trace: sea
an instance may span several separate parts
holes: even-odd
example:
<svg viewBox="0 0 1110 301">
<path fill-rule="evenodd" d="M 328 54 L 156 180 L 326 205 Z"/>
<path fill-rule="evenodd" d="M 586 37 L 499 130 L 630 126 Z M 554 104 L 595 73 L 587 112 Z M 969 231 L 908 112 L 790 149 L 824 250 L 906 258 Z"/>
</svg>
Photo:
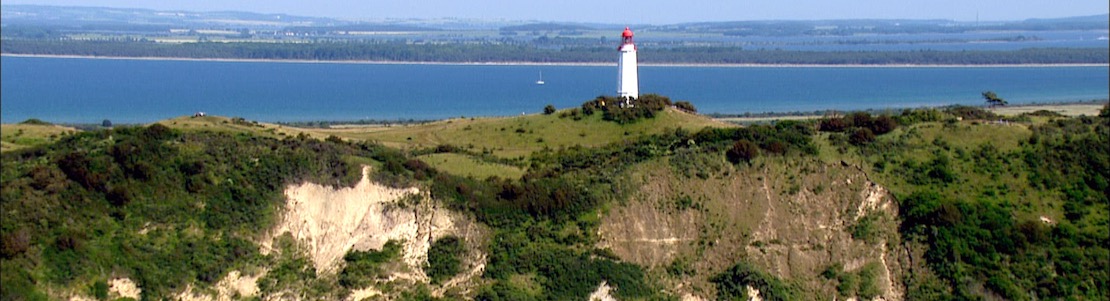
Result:
<svg viewBox="0 0 1110 301">
<path fill-rule="evenodd" d="M 145 123 L 199 112 L 266 122 L 388 120 L 427 120 L 463 117 L 508 116 L 539 113 L 547 104 L 569 109 L 598 96 L 616 94 L 617 66 L 585 65 L 398 64 L 120 59 L 60 58 L 3 56 L 0 60 L 0 122 L 13 123 L 33 118 L 56 123 Z M 640 66 L 640 93 L 654 93 L 693 103 L 701 113 L 740 114 L 774 112 L 808 112 L 824 110 L 875 110 L 959 105 L 983 105 L 982 92 L 992 91 L 1012 104 L 1051 103 L 1110 99 L 1110 66 L 949 67 L 830 67 Z M 542 75 L 545 85 L 536 84 Z"/>
</svg>

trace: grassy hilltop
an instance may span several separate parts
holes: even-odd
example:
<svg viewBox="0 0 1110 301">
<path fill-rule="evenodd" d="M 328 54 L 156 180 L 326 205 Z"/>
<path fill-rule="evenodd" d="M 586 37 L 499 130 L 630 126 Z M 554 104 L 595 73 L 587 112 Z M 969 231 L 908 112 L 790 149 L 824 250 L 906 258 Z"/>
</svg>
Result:
<svg viewBox="0 0 1110 301">
<path fill-rule="evenodd" d="M 389 299 L 582 300 L 605 282 L 618 300 L 733 299 L 753 292 L 772 300 L 893 297 L 916 299 L 1100 299 L 1110 295 L 1107 270 L 1110 204 L 1110 108 L 1103 107 L 1100 117 L 1066 117 L 1046 110 L 1002 117 L 978 108 L 918 109 L 880 117 L 864 113 L 739 127 L 668 107 L 664 98 L 652 96 L 659 104 L 626 111 L 600 98 L 577 108 L 517 117 L 448 120 L 418 125 L 325 129 L 298 128 L 223 117 L 180 117 L 148 125 L 79 132 L 50 125 L 4 125 L 0 239 L 0 300 L 131 297 L 145 299 L 178 298 L 185 291 L 215 297 L 231 279 L 249 279 L 257 290 L 225 296 L 248 298 L 344 299 L 383 294 Z M 430 234 L 423 265 L 405 267 L 413 255 L 404 242 L 391 241 L 380 249 L 348 250 L 335 272 L 314 267 L 305 242 L 268 232 L 282 222 L 289 186 L 315 182 L 335 191 L 358 184 L 362 165 L 370 166 L 372 181 L 394 187 L 417 187 L 426 194 L 403 198 L 383 212 L 431 206 L 452 211 L 480 226 L 482 235 Z M 142 290 L 140 295 L 125 295 L 109 283 L 126 278 Z"/>
</svg>

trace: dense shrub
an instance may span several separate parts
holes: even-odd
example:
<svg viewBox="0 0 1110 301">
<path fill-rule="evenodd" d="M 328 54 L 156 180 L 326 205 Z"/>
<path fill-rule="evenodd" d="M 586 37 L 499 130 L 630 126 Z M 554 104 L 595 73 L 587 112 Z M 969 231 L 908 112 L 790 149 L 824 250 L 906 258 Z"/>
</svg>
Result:
<svg viewBox="0 0 1110 301">
<path fill-rule="evenodd" d="M 692 113 L 696 113 L 698 111 L 697 110 L 693 104 L 688 101 L 679 101 L 674 103 L 675 107 L 686 112 Z"/>
<path fill-rule="evenodd" d="M 748 140 L 740 140 L 735 142 L 732 146 L 726 153 L 726 158 L 731 162 L 735 164 L 742 162 L 749 162 L 759 155 L 759 147 L 754 143 Z"/>
<path fill-rule="evenodd" d="M 582 104 L 581 108 L 583 113 L 587 115 L 591 115 L 597 111 L 602 111 L 604 120 L 612 121 L 623 124 L 631 123 L 641 119 L 646 119 L 653 118 L 658 112 L 663 110 L 672 105 L 672 103 L 668 97 L 652 94 L 644 94 L 639 97 L 626 102 L 625 100 L 619 98 L 607 96 L 599 96 L 595 99 Z"/>
<path fill-rule="evenodd" d="M 20 124 L 35 125 L 52 125 L 51 123 L 35 118 L 31 118 L 20 122 Z"/>
<path fill-rule="evenodd" d="M 834 117 L 832 118 L 824 118 L 819 121 L 819 130 L 825 132 L 842 132 L 850 126 L 845 122 L 843 118 Z"/>
<path fill-rule="evenodd" d="M 0 237 L 0 256 L 5 259 L 10 259 L 23 254 L 31 245 L 31 241 L 30 232 L 26 229 L 19 229 L 3 233 Z"/>
<path fill-rule="evenodd" d="M 843 119 L 845 123 L 848 127 L 866 128 L 870 128 L 873 119 L 870 113 L 864 112 L 853 112 L 844 116 Z"/>
<path fill-rule="evenodd" d="M 461 258 L 465 253 L 465 247 L 461 239 L 455 236 L 445 236 L 434 241 L 431 246 L 428 252 L 428 264 L 423 268 L 433 284 L 438 284 L 454 276 L 460 272 L 462 268 L 461 263 Z"/>
<path fill-rule="evenodd" d="M 894 130 L 898 125 L 894 119 L 886 115 L 882 115 L 877 117 L 872 120 L 869 127 L 875 135 L 882 135 L 890 132 Z"/>
<path fill-rule="evenodd" d="M 888 133 L 892 131 L 898 126 L 898 122 L 890 116 L 884 115 L 873 117 L 868 112 L 854 112 L 842 117 L 827 117 L 818 121 L 818 130 L 826 132 L 843 132 L 845 131 L 856 132 L 860 129 L 867 129 L 874 135 L 880 135 Z M 909 114 L 904 112 L 903 114 Z"/>
<path fill-rule="evenodd" d="M 352 250 L 345 254 L 343 258 L 345 265 L 338 275 L 338 283 L 344 287 L 351 289 L 363 288 L 373 283 L 375 279 L 383 276 L 383 272 L 382 265 L 400 258 L 401 250 L 401 245 L 396 241 L 390 240 L 379 250 L 358 251 Z"/>
<path fill-rule="evenodd" d="M 938 122 L 942 121 L 946 118 L 951 118 L 946 116 L 946 114 L 936 109 L 930 109 L 905 109 L 901 114 L 897 116 L 897 123 L 904 125 L 907 125 L 924 122 Z"/>
<path fill-rule="evenodd" d="M 978 107 L 962 106 L 953 106 L 943 110 L 947 113 L 965 120 L 995 120 L 1000 118 L 1000 116 L 992 112 Z"/>
<path fill-rule="evenodd" d="M 759 290 L 761 299 L 770 301 L 781 300 L 795 300 L 797 295 L 794 288 L 783 282 L 779 279 L 745 262 L 741 262 L 733 266 L 727 270 L 711 278 L 710 281 L 716 285 L 718 294 L 717 300 L 746 300 L 750 298 L 747 294 L 747 287 L 750 286 Z"/>
<path fill-rule="evenodd" d="M 849 135 L 849 142 L 856 146 L 869 144 L 875 140 L 875 134 L 868 128 L 854 128 Z"/>
</svg>

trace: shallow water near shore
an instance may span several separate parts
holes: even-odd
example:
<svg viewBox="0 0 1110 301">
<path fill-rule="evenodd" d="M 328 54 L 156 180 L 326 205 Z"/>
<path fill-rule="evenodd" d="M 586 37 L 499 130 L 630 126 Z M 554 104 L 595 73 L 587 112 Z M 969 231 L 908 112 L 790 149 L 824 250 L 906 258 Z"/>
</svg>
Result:
<svg viewBox="0 0 1110 301">
<path fill-rule="evenodd" d="M 337 64 L 153 60 L 107 60 L 80 58 L 2 57 L 0 63 L 0 116 L 5 124 L 35 118 L 58 123 L 98 123 L 106 118 L 116 123 L 144 123 L 198 112 L 266 121 L 438 119 L 465 116 L 502 116 L 537 113 L 548 103 L 560 108 L 571 108 L 599 95 L 612 95 L 616 87 L 616 66 L 377 64 Z M 690 100 L 703 113 L 787 112 L 825 110 L 846 110 L 982 104 L 980 93 L 989 89 L 1014 104 L 1078 101 L 1110 98 L 1110 66 L 950 67 L 789 67 L 640 66 L 640 92 L 663 94 L 675 100 Z M 534 84 L 542 70 L 545 85 Z"/>
</svg>

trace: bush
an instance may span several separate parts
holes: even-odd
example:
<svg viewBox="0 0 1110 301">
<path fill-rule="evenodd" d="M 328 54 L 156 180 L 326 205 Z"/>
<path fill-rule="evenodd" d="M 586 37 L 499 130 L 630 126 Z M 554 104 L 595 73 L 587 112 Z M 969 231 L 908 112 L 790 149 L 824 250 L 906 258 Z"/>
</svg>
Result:
<svg viewBox="0 0 1110 301">
<path fill-rule="evenodd" d="M 905 109 L 897 118 L 899 123 L 903 125 L 908 125 L 923 122 L 938 122 L 943 120 L 946 118 L 944 114 L 936 109 Z"/>
<path fill-rule="evenodd" d="M 39 119 L 33 118 L 31 118 L 20 122 L 20 124 L 37 125 L 52 125 L 51 123 L 43 121 Z"/>
<path fill-rule="evenodd" d="M 641 119 L 654 118 L 656 113 L 673 104 L 668 97 L 652 94 L 645 94 L 631 101 L 632 106 L 625 106 L 623 100 L 618 98 L 607 96 L 599 96 L 593 100 L 583 103 L 581 109 L 585 115 L 590 115 L 599 110 L 603 112 L 603 120 L 612 121 L 623 124 L 631 123 Z"/>
<path fill-rule="evenodd" d="M 433 242 L 428 252 L 428 264 L 424 269 L 433 284 L 439 284 L 459 273 L 462 269 L 461 262 L 461 258 L 465 253 L 465 248 L 462 241 L 457 236 L 445 236 Z"/>
<path fill-rule="evenodd" d="M 731 148 L 726 153 L 726 158 L 731 162 L 735 164 L 742 162 L 750 163 L 750 161 L 759 155 L 759 147 L 754 143 L 748 140 L 739 140 L 733 144 Z"/>
<path fill-rule="evenodd" d="M 777 140 L 773 140 L 766 142 L 763 148 L 766 151 L 771 154 L 781 155 L 787 153 L 787 145 L 781 141 Z"/>
<path fill-rule="evenodd" d="M 549 115 L 554 113 L 556 112 L 556 108 L 552 105 L 549 104 L 544 107 L 543 112 L 545 115 Z"/>
<path fill-rule="evenodd" d="M 747 300 L 750 296 L 747 295 L 746 287 L 750 286 L 760 291 L 760 296 L 765 300 L 773 301 L 782 300 L 796 300 L 794 289 L 778 279 L 765 272 L 759 270 L 750 264 L 741 262 L 709 280 L 716 285 L 718 292 L 718 300 Z"/>
<path fill-rule="evenodd" d="M 883 115 L 876 118 L 871 121 L 870 128 L 875 135 L 882 135 L 890 132 L 894 130 L 898 125 L 896 121 L 892 118 L 885 115 Z"/>
<path fill-rule="evenodd" d="M 848 126 L 842 118 L 837 118 L 825 118 L 820 120 L 818 124 L 819 131 L 828 132 L 841 132 L 845 130 Z"/>
<path fill-rule="evenodd" d="M 1063 117 L 1065 116 L 1055 111 L 1043 110 L 1037 110 L 1037 111 L 1021 114 L 1024 115 L 1030 116 L 1049 117 Z"/>
<path fill-rule="evenodd" d="M 879 213 L 871 213 L 859 218 L 854 225 L 850 226 L 850 232 L 853 239 L 862 240 L 870 244 L 878 242 L 882 235 L 881 230 L 881 225 L 878 224 L 881 220 Z"/>
<path fill-rule="evenodd" d="M 869 144 L 875 140 L 875 135 L 870 129 L 866 128 L 856 128 L 849 136 L 849 142 L 857 146 Z"/>
<path fill-rule="evenodd" d="M 0 235 L 0 256 L 6 259 L 13 258 L 26 252 L 30 246 L 31 241 L 30 232 L 26 229 L 21 229 Z"/>
<path fill-rule="evenodd" d="M 697 111 L 693 104 L 687 101 L 679 101 L 674 103 L 675 107 L 681 110 L 691 113 L 696 113 Z"/>
<path fill-rule="evenodd" d="M 107 300 L 109 291 L 109 286 L 105 281 L 101 280 L 97 280 L 92 284 L 90 285 L 89 290 L 90 295 L 99 300 Z"/>
<path fill-rule="evenodd" d="M 381 276 L 383 272 L 381 265 L 399 258 L 401 251 L 401 246 L 397 241 L 391 240 L 384 245 L 380 251 L 371 250 L 365 251 L 350 250 L 343 258 L 345 265 L 338 276 L 338 283 L 344 287 L 351 289 L 363 288 L 372 283 L 375 278 Z"/>
<path fill-rule="evenodd" d="M 869 128 L 873 120 L 872 116 L 866 112 L 853 112 L 843 117 L 843 118 L 848 126 L 852 127 Z"/>
<path fill-rule="evenodd" d="M 965 120 L 995 120 L 1000 118 L 1000 116 L 994 113 L 978 107 L 962 106 L 954 106 L 946 109 L 945 112 Z"/>
</svg>

